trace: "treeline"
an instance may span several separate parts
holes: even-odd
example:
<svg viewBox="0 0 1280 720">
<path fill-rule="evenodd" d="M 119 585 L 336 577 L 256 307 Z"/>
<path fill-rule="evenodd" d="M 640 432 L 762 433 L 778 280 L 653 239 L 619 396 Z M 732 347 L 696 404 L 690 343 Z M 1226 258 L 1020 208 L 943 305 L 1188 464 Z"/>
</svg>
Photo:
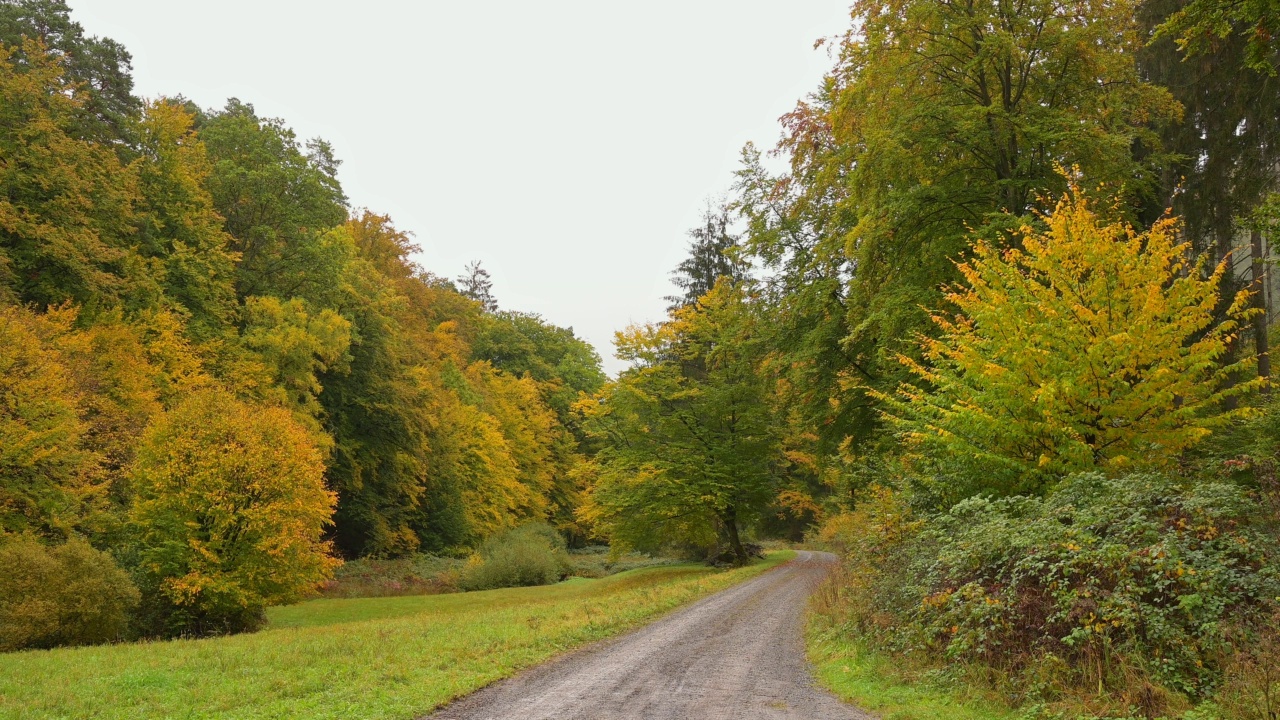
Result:
<svg viewBox="0 0 1280 720">
<path fill-rule="evenodd" d="M 219 632 L 256 627 L 266 605 L 298 599 L 326 577 L 339 557 L 393 556 L 470 547 L 523 521 L 547 521 L 572 538 L 584 534 L 573 512 L 580 501 L 583 434 L 570 411 L 579 394 L 598 390 L 604 379 L 596 352 L 571 332 L 531 314 L 498 310 L 482 267 L 455 284 L 416 265 L 414 240 L 385 216 L 351 207 L 341 187 L 334 150 L 320 139 L 302 143 L 286 125 L 235 99 L 212 111 L 179 98 L 141 99 L 133 95 L 129 54 L 119 44 L 85 34 L 61 0 L 8 0 L 0 3 L 0 572 L 0 649 L 127 637 Z M 104 600 L 86 611 L 83 600 L 96 595 Z"/>
<path fill-rule="evenodd" d="M 593 487 L 581 514 L 618 545 L 727 548 L 746 563 L 745 538 L 765 534 L 804 535 L 845 552 L 845 570 L 823 611 L 826 631 L 895 657 L 895 667 L 944 676 L 1043 717 L 1271 717 L 1276 710 L 1280 606 L 1280 411 L 1271 394 L 1267 279 L 1277 226 L 1278 54 L 1271 30 L 1280 18 L 1263 5 L 1214 2 L 1030 3 L 861 0 L 853 5 L 851 30 L 831 42 L 834 66 L 819 88 L 782 119 L 785 172 L 773 175 L 749 145 L 729 200 L 692 233 L 691 256 L 674 274 L 680 290 L 666 321 L 620 332 L 618 346 L 633 365 L 581 410 L 601 449 L 587 468 Z"/>
</svg>

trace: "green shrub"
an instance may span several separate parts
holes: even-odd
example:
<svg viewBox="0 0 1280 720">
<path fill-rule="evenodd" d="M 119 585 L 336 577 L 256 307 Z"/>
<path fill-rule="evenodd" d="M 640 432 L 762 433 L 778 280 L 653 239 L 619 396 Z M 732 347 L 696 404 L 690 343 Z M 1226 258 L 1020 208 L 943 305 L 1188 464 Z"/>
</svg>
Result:
<svg viewBox="0 0 1280 720">
<path fill-rule="evenodd" d="M 1015 673 L 1053 674 L 1056 682 L 1121 691 L 1146 681 L 1191 697 L 1206 697 L 1221 679 L 1223 658 L 1231 653 L 1230 631 L 1267 615 L 1280 592 L 1277 539 L 1254 523 L 1258 505 L 1236 485 L 1208 482 L 1188 487 L 1164 477 L 1141 475 L 1112 479 L 1093 474 L 1074 477 L 1047 498 L 969 499 L 931 521 L 915 543 L 920 550 L 907 575 L 914 578 L 914 608 L 898 607 L 907 630 L 898 639 L 943 648 L 950 658 L 974 661 Z"/>
<path fill-rule="evenodd" d="M 461 573 L 458 584 L 462 589 L 473 590 L 550 584 L 567 577 L 572 568 L 563 537 L 546 523 L 530 523 L 494 536 L 486 540 Z"/>
<path fill-rule="evenodd" d="M 74 538 L 61 545 L 47 546 L 28 536 L 11 536 L 0 545 L 0 651 L 100 643 L 121 639 L 126 632 L 130 613 L 138 603 L 139 593 L 109 555 L 93 548 L 85 541 Z"/>
</svg>

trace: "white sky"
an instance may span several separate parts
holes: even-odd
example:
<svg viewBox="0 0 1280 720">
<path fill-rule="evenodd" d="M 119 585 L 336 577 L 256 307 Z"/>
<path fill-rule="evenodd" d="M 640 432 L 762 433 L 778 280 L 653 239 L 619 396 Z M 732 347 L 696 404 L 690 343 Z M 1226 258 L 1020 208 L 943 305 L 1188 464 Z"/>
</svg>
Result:
<svg viewBox="0 0 1280 720">
<path fill-rule="evenodd" d="M 354 206 L 389 214 L 400 228 L 412 231 L 424 250 L 420 263 L 440 276 L 457 277 L 467 262 L 478 258 L 493 276 L 495 294 L 502 308 L 536 312 L 558 325 L 569 326 L 597 347 L 612 375 L 624 365 L 613 358 L 612 333 L 630 323 L 662 319 L 671 269 L 685 256 L 687 230 L 696 224 L 707 201 L 727 192 L 744 142 L 771 148 L 780 133 L 776 120 L 816 86 L 831 61 L 813 42 L 846 29 L 849 0 L 758 0 L 467 2 L 244 0 L 70 0 L 74 16 L 90 34 L 112 37 L 132 51 L 137 92 L 147 97 L 182 94 L 205 107 L 220 107 L 229 96 L 254 104 L 261 116 L 281 117 L 303 137 L 329 139 L 343 162 L 339 176 Z"/>
</svg>

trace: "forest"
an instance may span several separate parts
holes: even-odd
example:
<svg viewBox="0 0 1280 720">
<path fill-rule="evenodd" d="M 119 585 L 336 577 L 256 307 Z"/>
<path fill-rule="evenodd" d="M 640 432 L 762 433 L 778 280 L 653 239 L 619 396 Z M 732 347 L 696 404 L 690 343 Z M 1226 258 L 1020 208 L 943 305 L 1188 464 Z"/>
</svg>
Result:
<svg viewBox="0 0 1280 720">
<path fill-rule="evenodd" d="M 511 537 L 556 552 L 588 545 L 746 566 L 764 538 L 835 550 L 842 567 L 814 605 L 813 643 L 854 647 L 1035 717 L 1275 720 L 1280 713 L 1280 407 L 1272 390 L 1268 335 L 1275 316 L 1272 243 L 1280 229 L 1280 51 L 1275 3 L 1213 0 L 1022 1 L 990 0 L 857 0 L 845 34 L 819 41 L 833 62 L 822 83 L 783 117 L 776 147 L 745 146 L 728 195 L 692 230 L 665 320 L 619 330 L 615 346 L 629 368 L 609 379 L 590 344 L 534 314 L 502 308 L 480 263 L 453 281 L 419 266 L 420 247 L 386 215 L 349 204 L 334 149 L 233 98 L 220 108 L 134 95 L 128 50 L 82 29 L 62 0 L 0 0 L 0 650 L 237 633 L 262 627 L 266 608 L 311 597 L 345 563 L 447 556 L 491 563 Z"/>
</svg>

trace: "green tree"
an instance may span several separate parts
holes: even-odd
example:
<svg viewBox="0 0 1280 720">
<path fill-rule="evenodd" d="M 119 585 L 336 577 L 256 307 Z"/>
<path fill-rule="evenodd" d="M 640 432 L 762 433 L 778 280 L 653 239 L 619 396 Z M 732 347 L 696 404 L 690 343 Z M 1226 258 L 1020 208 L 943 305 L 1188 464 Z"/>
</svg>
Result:
<svg viewBox="0 0 1280 720">
<path fill-rule="evenodd" d="M 11 49 L 0 49 L 0 154 L 5 166 L 0 175 L 0 277 L 10 298 L 43 306 L 69 301 L 107 307 L 128 298 L 156 295 L 132 246 L 136 217 L 134 205 L 139 200 L 136 176 L 109 148 L 77 137 L 75 124 L 86 99 L 69 79 L 57 59 L 32 39 L 24 44 L 21 65 Z"/>
<path fill-rule="evenodd" d="M 1224 45 L 1239 44 L 1242 50 L 1242 65 L 1256 71 L 1272 76 L 1276 76 L 1276 31 L 1280 26 L 1280 6 L 1273 0 L 1190 0 L 1168 16 L 1157 28 L 1158 36 L 1170 38 L 1189 56 L 1217 53 Z"/>
<path fill-rule="evenodd" d="M 513 311 L 502 311 L 487 315 L 479 321 L 472 347 L 472 358 L 488 362 L 495 369 L 518 377 L 528 375 L 539 384 L 546 403 L 554 409 L 562 424 L 572 428 L 573 414 L 570 409 L 581 393 L 593 394 L 603 386 L 605 379 L 599 356 L 590 344 L 576 336 L 572 328 L 564 328 L 553 325 L 536 314 Z"/>
<path fill-rule="evenodd" d="M 213 165 L 208 185 L 216 209 L 225 219 L 225 228 L 233 239 L 230 249 L 238 253 L 237 288 L 239 296 L 272 295 L 283 298 L 300 297 L 313 301 L 335 289 L 334 255 L 342 250 L 327 233 L 347 220 L 346 200 L 336 176 L 337 163 L 328 144 L 315 139 L 303 146 L 281 120 L 259 118 L 251 105 L 232 99 L 223 110 L 204 117 L 197 127 Z"/>
<path fill-rule="evenodd" d="M 293 409 L 310 423 L 318 420 L 322 410 L 318 397 L 323 389 L 317 375 L 345 361 L 351 338 L 351 323 L 335 311 L 327 309 L 309 313 L 304 302 L 298 299 L 283 302 L 273 297 L 253 297 L 246 299 L 244 311 L 245 329 L 242 338 L 244 345 L 257 353 L 272 374 L 273 383 L 287 406 Z"/>
<path fill-rule="evenodd" d="M 497 300 L 492 293 L 492 280 L 487 270 L 482 267 L 480 261 L 473 261 L 466 266 L 464 274 L 457 278 L 457 282 L 463 295 L 479 303 L 486 312 L 496 312 L 498 308 Z"/>
<path fill-rule="evenodd" d="M 669 310 L 684 306 L 694 305 L 704 295 L 712 289 L 721 277 L 725 277 L 736 283 L 746 278 L 748 267 L 734 254 L 739 244 L 739 239 L 729 231 L 730 219 L 727 209 L 714 210 L 709 206 L 704 212 L 701 225 L 690 230 L 688 234 L 691 239 L 688 257 L 680 263 L 672 274 L 672 282 L 682 293 L 678 295 L 668 296 Z"/>
<path fill-rule="evenodd" d="M 726 544 L 742 564 L 749 560 L 741 535 L 774 496 L 777 477 L 773 469 L 779 449 L 767 400 L 767 386 L 752 359 L 748 340 L 752 335 L 745 291 L 722 279 L 696 306 L 674 310 L 670 321 L 658 326 L 633 327 L 617 336 L 618 355 L 634 364 L 596 398 L 578 405 L 586 415 L 589 429 L 607 443 L 596 457 L 595 479 L 582 514 L 597 530 L 622 546 L 650 548 L 678 541 L 705 546 L 720 540 Z"/>
<path fill-rule="evenodd" d="M 136 530 L 148 622 L 152 631 L 174 634 L 206 634 L 238 631 L 260 626 L 266 606 L 296 601 L 328 576 L 336 563 L 321 536 L 331 520 L 335 496 L 325 488 L 323 460 L 309 433 L 286 409 L 249 405 L 220 390 L 196 392 L 154 422 L 144 435 L 133 470 L 135 496 L 128 517 Z"/>
<path fill-rule="evenodd" d="M 226 338 L 237 319 L 235 272 L 238 256 L 230 250 L 233 240 L 225 231 L 207 187 L 212 170 L 206 149 L 194 131 L 195 117 L 174 101 L 161 100 L 147 104 L 136 131 L 139 155 L 136 160 L 141 198 L 137 246 L 141 255 L 157 263 L 166 302 L 189 317 L 185 329 L 196 342 Z"/>
<path fill-rule="evenodd" d="M 69 81 L 79 86 L 87 98 L 78 109 L 75 138 L 107 143 L 130 139 L 132 123 L 143 105 L 132 93 L 133 86 L 131 56 L 122 45 L 109 38 L 86 36 L 82 26 L 70 18 L 70 10 L 64 0 L 1 0 L 0 5 L 0 45 L 18 49 L 18 56 L 27 56 L 24 39 L 36 40 L 58 56 Z"/>
<path fill-rule="evenodd" d="M 958 3 L 935 0 L 864 0 L 853 5 L 854 25 L 839 45 L 836 64 L 817 91 L 783 119 L 784 137 L 778 149 L 790 158 L 791 168 L 782 178 L 768 177 L 749 147 L 736 204 L 748 221 L 744 247 L 780 276 L 764 286 L 781 319 L 774 367 L 793 384 L 791 406 L 815 423 L 823 456 L 851 437 L 846 454 L 856 454 L 877 438 L 875 404 L 866 391 L 890 389 L 904 375 L 893 357 L 910 351 L 913 334 L 931 329 L 924 308 L 937 304 L 940 286 L 957 278 L 953 261 L 969 244 L 972 233 L 1001 245 L 1017 244 L 1016 227 L 1029 220 L 1037 196 L 1064 188 L 1057 166 L 1078 164 L 1088 177 L 1113 185 L 1130 203 L 1151 196 L 1165 162 L 1156 126 L 1177 117 L 1178 107 L 1166 91 L 1141 79 L 1133 59 L 1141 45 L 1131 4 L 978 1 Z"/>
</svg>

